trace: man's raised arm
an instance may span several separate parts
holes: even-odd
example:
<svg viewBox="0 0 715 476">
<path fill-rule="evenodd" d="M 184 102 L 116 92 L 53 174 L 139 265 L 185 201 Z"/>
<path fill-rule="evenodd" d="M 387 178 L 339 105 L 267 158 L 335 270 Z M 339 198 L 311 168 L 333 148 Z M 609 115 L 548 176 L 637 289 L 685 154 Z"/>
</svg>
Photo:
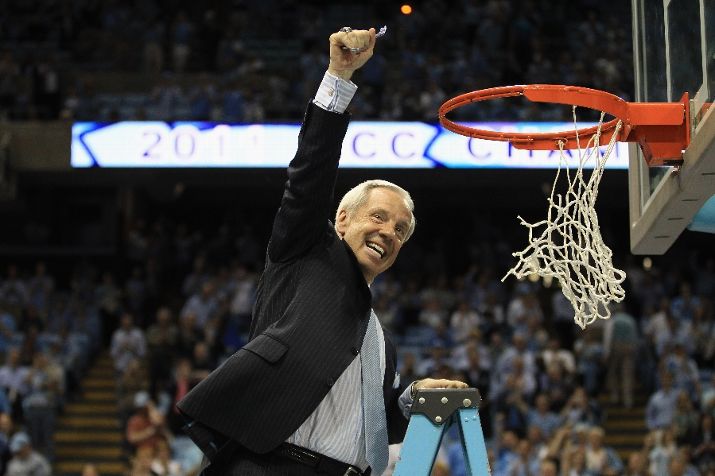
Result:
<svg viewBox="0 0 715 476">
<path fill-rule="evenodd" d="M 330 64 L 313 102 L 308 108 L 300 131 L 297 151 L 288 168 L 288 176 L 280 208 L 276 216 L 268 248 L 268 257 L 274 262 L 290 261 L 305 253 L 320 240 L 325 232 L 332 208 L 334 187 L 343 139 L 347 130 L 349 115 L 344 113 L 357 88 L 350 80 L 354 72 L 365 64 L 372 55 L 375 43 L 375 30 L 352 30 L 344 28 L 330 36 Z"/>
</svg>

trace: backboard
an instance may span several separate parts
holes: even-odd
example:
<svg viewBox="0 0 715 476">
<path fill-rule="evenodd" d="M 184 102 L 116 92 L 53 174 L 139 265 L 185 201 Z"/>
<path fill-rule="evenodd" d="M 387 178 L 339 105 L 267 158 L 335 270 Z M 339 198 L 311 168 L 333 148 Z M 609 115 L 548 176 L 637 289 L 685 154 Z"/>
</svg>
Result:
<svg viewBox="0 0 715 476">
<path fill-rule="evenodd" d="M 641 102 L 676 102 L 687 90 L 691 99 L 692 132 L 690 146 L 683 152 L 684 163 L 678 167 L 647 167 L 637 144 L 630 144 L 629 191 L 631 249 L 634 254 L 664 254 L 687 226 L 694 230 L 715 232 L 715 107 L 711 107 L 715 96 L 715 0 L 632 0 L 635 100 Z"/>
</svg>

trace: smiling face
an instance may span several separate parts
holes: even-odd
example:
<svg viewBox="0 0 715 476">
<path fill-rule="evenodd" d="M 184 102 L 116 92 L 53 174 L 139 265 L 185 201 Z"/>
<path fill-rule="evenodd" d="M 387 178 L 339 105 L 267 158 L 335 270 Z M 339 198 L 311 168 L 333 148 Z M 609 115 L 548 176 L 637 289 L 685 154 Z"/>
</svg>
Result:
<svg viewBox="0 0 715 476">
<path fill-rule="evenodd" d="M 365 204 L 350 214 L 345 210 L 339 210 L 336 222 L 336 229 L 339 235 L 348 245 L 355 255 L 365 278 L 368 284 L 372 283 L 376 276 L 389 268 L 394 262 L 407 236 L 412 215 L 399 193 L 387 188 L 375 188 L 370 190 L 368 198 Z"/>
</svg>

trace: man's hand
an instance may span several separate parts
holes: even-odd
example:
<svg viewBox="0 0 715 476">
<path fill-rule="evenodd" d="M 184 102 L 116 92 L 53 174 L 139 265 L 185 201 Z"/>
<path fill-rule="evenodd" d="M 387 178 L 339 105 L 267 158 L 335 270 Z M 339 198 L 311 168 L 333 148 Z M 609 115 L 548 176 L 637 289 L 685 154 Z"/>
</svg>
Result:
<svg viewBox="0 0 715 476">
<path fill-rule="evenodd" d="M 425 378 L 414 383 L 414 392 L 421 389 L 432 388 L 466 388 L 469 386 L 465 383 L 460 381 L 444 379 L 437 379 Z"/>
<path fill-rule="evenodd" d="M 353 30 L 349 32 L 340 31 L 332 34 L 329 39 L 330 45 L 330 60 L 328 72 L 345 80 L 349 80 L 354 72 L 365 64 L 372 56 L 376 38 L 376 32 L 373 27 L 368 30 Z M 356 53 L 351 52 L 350 48 L 358 48 L 360 51 Z"/>
</svg>

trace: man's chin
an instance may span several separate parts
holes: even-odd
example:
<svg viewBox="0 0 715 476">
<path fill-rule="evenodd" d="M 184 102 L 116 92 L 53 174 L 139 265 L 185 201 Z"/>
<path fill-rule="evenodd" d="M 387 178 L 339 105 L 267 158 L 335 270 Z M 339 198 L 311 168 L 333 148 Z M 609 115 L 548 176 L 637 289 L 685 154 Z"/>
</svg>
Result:
<svg viewBox="0 0 715 476">
<path fill-rule="evenodd" d="M 372 281 L 368 277 L 372 277 L 373 279 L 383 271 L 381 266 L 377 266 L 371 262 L 360 262 L 360 267 L 364 275 L 368 281 Z"/>
</svg>

